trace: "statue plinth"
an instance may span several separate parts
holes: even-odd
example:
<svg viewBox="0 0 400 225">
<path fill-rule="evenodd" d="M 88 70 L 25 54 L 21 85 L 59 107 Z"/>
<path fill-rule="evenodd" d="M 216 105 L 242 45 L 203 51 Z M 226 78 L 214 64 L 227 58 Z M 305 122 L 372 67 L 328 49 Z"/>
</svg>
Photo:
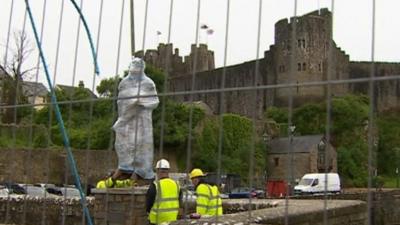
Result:
<svg viewBox="0 0 400 225">
<path fill-rule="evenodd" d="M 105 225 L 109 224 L 120 225 L 144 225 L 148 224 L 145 202 L 146 202 L 146 194 L 148 187 L 146 186 L 140 186 L 142 187 L 124 188 L 94 189 L 91 190 L 95 197 L 94 210 L 94 223 L 97 225 Z"/>
</svg>

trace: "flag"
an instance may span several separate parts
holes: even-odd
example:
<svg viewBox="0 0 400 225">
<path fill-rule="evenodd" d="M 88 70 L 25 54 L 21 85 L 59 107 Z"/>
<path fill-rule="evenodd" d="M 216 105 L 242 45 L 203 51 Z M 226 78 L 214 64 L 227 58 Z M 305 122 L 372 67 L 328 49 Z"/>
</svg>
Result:
<svg viewBox="0 0 400 225">
<path fill-rule="evenodd" d="M 212 35 L 214 32 L 214 30 L 212 29 L 208 29 L 207 32 L 208 35 Z"/>
<path fill-rule="evenodd" d="M 200 28 L 203 29 L 208 29 L 208 26 L 206 24 L 202 24 Z"/>
<path fill-rule="evenodd" d="M 161 35 L 162 34 L 161 31 L 157 31 L 157 35 Z"/>
</svg>

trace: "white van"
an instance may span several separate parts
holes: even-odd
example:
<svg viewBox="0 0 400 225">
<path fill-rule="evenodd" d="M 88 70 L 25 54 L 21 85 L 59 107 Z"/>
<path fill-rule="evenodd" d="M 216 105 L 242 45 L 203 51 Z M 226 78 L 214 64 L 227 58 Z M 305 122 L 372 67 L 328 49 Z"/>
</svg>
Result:
<svg viewBox="0 0 400 225">
<path fill-rule="evenodd" d="M 299 184 L 294 187 L 294 193 L 297 194 L 309 194 L 324 193 L 325 191 L 329 193 L 340 193 L 341 189 L 340 181 L 339 176 L 337 173 L 312 173 L 310 174 L 305 174 L 301 179 L 299 183 Z M 327 179 L 327 182 L 325 182 L 325 179 Z M 327 185 L 326 187 L 324 186 Z"/>
</svg>

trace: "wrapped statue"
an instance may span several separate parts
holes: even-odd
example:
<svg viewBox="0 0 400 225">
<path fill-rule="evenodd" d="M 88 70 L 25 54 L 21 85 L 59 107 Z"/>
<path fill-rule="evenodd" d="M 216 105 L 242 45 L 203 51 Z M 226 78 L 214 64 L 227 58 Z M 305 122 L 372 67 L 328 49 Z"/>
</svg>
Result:
<svg viewBox="0 0 400 225">
<path fill-rule="evenodd" d="M 139 179 L 154 179 L 154 173 L 152 168 L 154 153 L 152 119 L 152 111 L 158 106 L 159 102 L 154 82 L 144 73 L 145 63 L 142 59 L 134 57 L 129 67 L 129 75 L 124 78 L 120 83 L 118 89 L 118 118 L 113 127 L 116 135 L 115 144 L 115 148 L 118 158 L 118 168 L 112 176 L 110 181 L 112 184 L 116 180 L 120 180 L 127 179 L 131 177 Z M 111 183 L 106 186 L 113 186 Z"/>
</svg>

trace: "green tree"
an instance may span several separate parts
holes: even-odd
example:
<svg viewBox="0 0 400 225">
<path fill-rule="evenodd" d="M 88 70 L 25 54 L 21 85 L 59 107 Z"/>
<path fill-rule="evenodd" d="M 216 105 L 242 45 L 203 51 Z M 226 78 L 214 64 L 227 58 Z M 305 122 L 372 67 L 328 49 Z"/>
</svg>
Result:
<svg viewBox="0 0 400 225">
<path fill-rule="evenodd" d="M 111 97 L 116 96 L 115 90 L 116 92 L 117 90 L 117 83 L 119 83 L 121 79 L 119 76 L 113 76 L 115 77 L 108 78 L 101 80 L 100 84 L 96 87 L 96 89 L 100 97 Z"/>
<path fill-rule="evenodd" d="M 175 102 L 171 100 L 166 100 L 165 109 L 165 116 L 164 121 L 161 121 L 161 116 L 162 108 L 161 104 L 153 113 L 154 137 L 156 147 L 159 147 L 161 128 L 163 127 L 164 131 L 164 135 L 163 142 L 164 146 L 169 147 L 174 147 L 178 150 L 183 150 L 188 136 L 188 124 L 190 112 L 190 105 Z M 205 114 L 203 110 L 195 106 L 193 107 L 192 122 L 192 129 L 204 118 Z"/>
<path fill-rule="evenodd" d="M 400 132 L 400 119 L 398 111 L 388 112 L 382 113 L 379 117 L 377 121 L 379 134 L 378 153 L 378 169 L 380 172 L 389 176 L 395 176 L 396 167 L 400 169 L 400 138 L 399 140 Z"/>
<path fill-rule="evenodd" d="M 288 110 L 285 108 L 279 108 L 274 106 L 270 106 L 272 107 L 267 108 L 267 110 L 265 114 L 265 117 L 268 119 L 272 119 L 278 123 L 287 123 L 288 121 Z"/>
<path fill-rule="evenodd" d="M 296 129 L 298 133 L 303 134 L 320 134 L 325 132 L 325 128 L 326 114 L 325 109 L 323 104 L 306 104 L 294 110 L 294 113 L 293 118 L 294 116 L 293 122 L 296 126 Z"/>
<path fill-rule="evenodd" d="M 110 97 L 117 96 L 117 93 L 114 91 L 117 91 L 118 85 L 122 78 L 118 75 L 109 78 L 103 79 L 100 83 L 96 88 L 97 92 L 99 93 L 100 97 Z M 145 69 L 145 73 L 153 80 L 156 86 L 158 92 L 162 92 L 164 87 L 164 83 L 165 77 L 164 73 L 160 70 L 150 65 L 147 65 Z M 123 77 L 127 76 L 128 75 L 128 71 L 124 71 L 124 73 Z"/>
<path fill-rule="evenodd" d="M 245 181 L 248 176 L 250 155 L 250 150 L 252 146 L 253 134 L 252 122 L 247 118 L 233 114 L 223 114 L 223 121 L 222 156 L 221 160 L 222 172 L 239 174 Z M 195 167 L 199 167 L 211 172 L 216 171 L 218 163 L 219 128 L 220 126 L 220 122 L 218 116 L 204 119 L 200 130 L 195 133 L 195 148 L 193 154 L 193 163 Z M 255 174 L 261 174 L 265 167 L 265 147 L 263 147 L 258 137 L 255 144 L 255 152 L 254 156 L 255 162 Z"/>
</svg>

